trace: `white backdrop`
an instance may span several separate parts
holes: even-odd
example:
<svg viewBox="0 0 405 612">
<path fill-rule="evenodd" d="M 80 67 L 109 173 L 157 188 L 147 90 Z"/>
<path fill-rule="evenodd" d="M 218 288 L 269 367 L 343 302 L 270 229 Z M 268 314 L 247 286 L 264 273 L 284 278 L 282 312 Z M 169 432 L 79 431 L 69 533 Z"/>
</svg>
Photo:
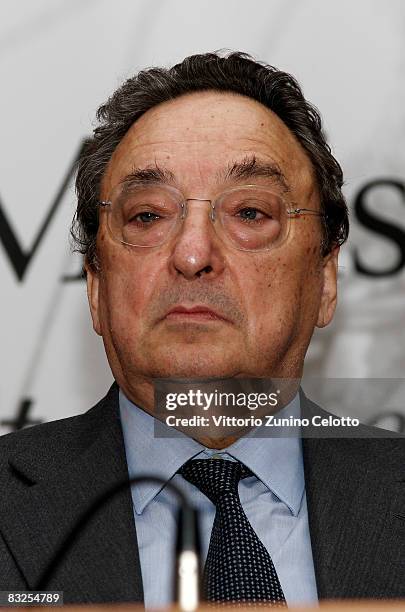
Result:
<svg viewBox="0 0 405 612">
<path fill-rule="evenodd" d="M 31 258 L 30 252 L 82 139 L 91 132 L 95 110 L 123 80 L 148 65 L 169 65 L 192 53 L 227 48 L 247 51 L 260 59 L 293 73 L 302 84 L 306 97 L 320 108 L 333 149 L 343 166 L 346 178 L 345 192 L 352 210 L 352 235 L 342 254 L 340 276 L 340 304 L 333 325 L 315 335 L 307 360 L 307 373 L 324 377 L 397 378 L 392 388 L 398 391 L 405 380 L 405 260 L 405 197 L 405 112 L 405 2 L 399 0 L 235 0 L 2 0 L 0 4 L 0 196 L 2 213 L 0 251 L 1 306 L 0 329 L 0 434 L 10 431 L 25 398 L 32 402 L 25 418 L 32 420 L 52 420 L 84 411 L 104 394 L 112 379 L 99 338 L 92 332 L 83 281 L 63 281 L 63 277 L 78 275 L 81 258 L 69 252 L 68 229 L 75 205 L 71 181 Z M 373 187 L 358 206 L 368 211 L 377 224 L 375 232 L 358 220 L 354 206 L 360 190 L 371 182 L 385 180 L 397 183 Z M 381 405 L 381 411 L 391 410 L 390 400 Z M 388 274 L 396 265 L 400 269 L 394 274 Z M 356 258 L 365 271 L 356 268 Z"/>
</svg>

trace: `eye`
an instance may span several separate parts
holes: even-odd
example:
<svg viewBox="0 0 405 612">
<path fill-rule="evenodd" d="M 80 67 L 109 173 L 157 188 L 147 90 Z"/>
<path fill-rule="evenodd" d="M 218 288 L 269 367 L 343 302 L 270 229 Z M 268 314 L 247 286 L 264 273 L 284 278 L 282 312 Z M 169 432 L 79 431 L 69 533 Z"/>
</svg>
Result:
<svg viewBox="0 0 405 612">
<path fill-rule="evenodd" d="M 160 218 L 159 215 L 149 211 L 145 211 L 132 216 L 129 220 L 129 222 L 132 222 L 144 224 L 150 224 Z"/>
<path fill-rule="evenodd" d="M 256 208 L 250 207 L 245 207 L 238 211 L 237 216 L 239 216 L 242 220 L 247 221 L 258 221 L 263 219 L 267 216 Z"/>
</svg>

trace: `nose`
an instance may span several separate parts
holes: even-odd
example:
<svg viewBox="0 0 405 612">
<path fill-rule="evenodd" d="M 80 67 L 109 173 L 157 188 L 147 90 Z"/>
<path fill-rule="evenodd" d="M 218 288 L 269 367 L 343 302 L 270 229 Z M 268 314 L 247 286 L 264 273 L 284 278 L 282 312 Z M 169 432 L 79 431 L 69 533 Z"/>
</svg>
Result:
<svg viewBox="0 0 405 612">
<path fill-rule="evenodd" d="M 221 274 L 224 268 L 224 261 L 221 243 L 215 231 L 211 218 L 211 202 L 207 200 L 188 199 L 186 215 L 173 242 L 171 261 L 171 265 L 174 271 L 189 280 L 205 275 L 214 278 Z"/>
</svg>

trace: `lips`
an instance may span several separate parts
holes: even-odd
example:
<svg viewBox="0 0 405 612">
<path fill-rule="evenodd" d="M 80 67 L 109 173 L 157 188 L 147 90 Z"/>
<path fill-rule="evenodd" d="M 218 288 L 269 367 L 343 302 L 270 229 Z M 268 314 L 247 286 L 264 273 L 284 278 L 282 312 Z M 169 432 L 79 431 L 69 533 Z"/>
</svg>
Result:
<svg viewBox="0 0 405 612">
<path fill-rule="evenodd" d="M 165 318 L 175 320 L 173 319 L 194 320 L 218 320 L 227 321 L 227 319 L 223 316 L 214 310 L 203 305 L 196 305 L 188 307 L 182 305 L 178 305 L 173 307 L 166 313 Z"/>
</svg>

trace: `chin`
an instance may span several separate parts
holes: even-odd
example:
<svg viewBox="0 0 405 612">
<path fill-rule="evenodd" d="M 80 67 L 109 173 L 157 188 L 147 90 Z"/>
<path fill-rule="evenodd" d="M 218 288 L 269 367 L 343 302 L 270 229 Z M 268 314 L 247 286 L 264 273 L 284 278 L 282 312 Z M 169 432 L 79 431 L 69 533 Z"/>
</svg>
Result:
<svg viewBox="0 0 405 612">
<path fill-rule="evenodd" d="M 155 377 L 168 378 L 226 378 L 235 376 L 237 372 L 235 369 L 236 359 L 229 360 L 225 363 L 223 359 L 219 360 L 212 359 L 212 355 L 202 354 L 194 355 L 189 351 L 186 350 L 176 355 L 170 354 L 170 357 L 154 360 L 156 368 L 154 374 Z"/>
<path fill-rule="evenodd" d="M 158 342 L 154 337 L 152 342 L 146 342 L 136 351 L 142 362 L 138 368 L 152 377 L 177 378 L 192 378 L 234 376 L 237 371 L 234 367 L 239 365 L 239 352 L 227 342 L 218 342 L 206 335 L 205 342 L 191 343 L 180 341 L 167 341 L 166 337 L 161 337 Z"/>
<path fill-rule="evenodd" d="M 192 379 L 205 378 L 230 378 L 235 376 L 234 372 L 224 370 L 215 365 L 202 367 L 197 365 L 183 364 L 185 365 L 177 364 L 175 365 L 177 366 L 168 368 L 160 374 L 160 377 L 165 378 L 188 378 Z"/>
</svg>

